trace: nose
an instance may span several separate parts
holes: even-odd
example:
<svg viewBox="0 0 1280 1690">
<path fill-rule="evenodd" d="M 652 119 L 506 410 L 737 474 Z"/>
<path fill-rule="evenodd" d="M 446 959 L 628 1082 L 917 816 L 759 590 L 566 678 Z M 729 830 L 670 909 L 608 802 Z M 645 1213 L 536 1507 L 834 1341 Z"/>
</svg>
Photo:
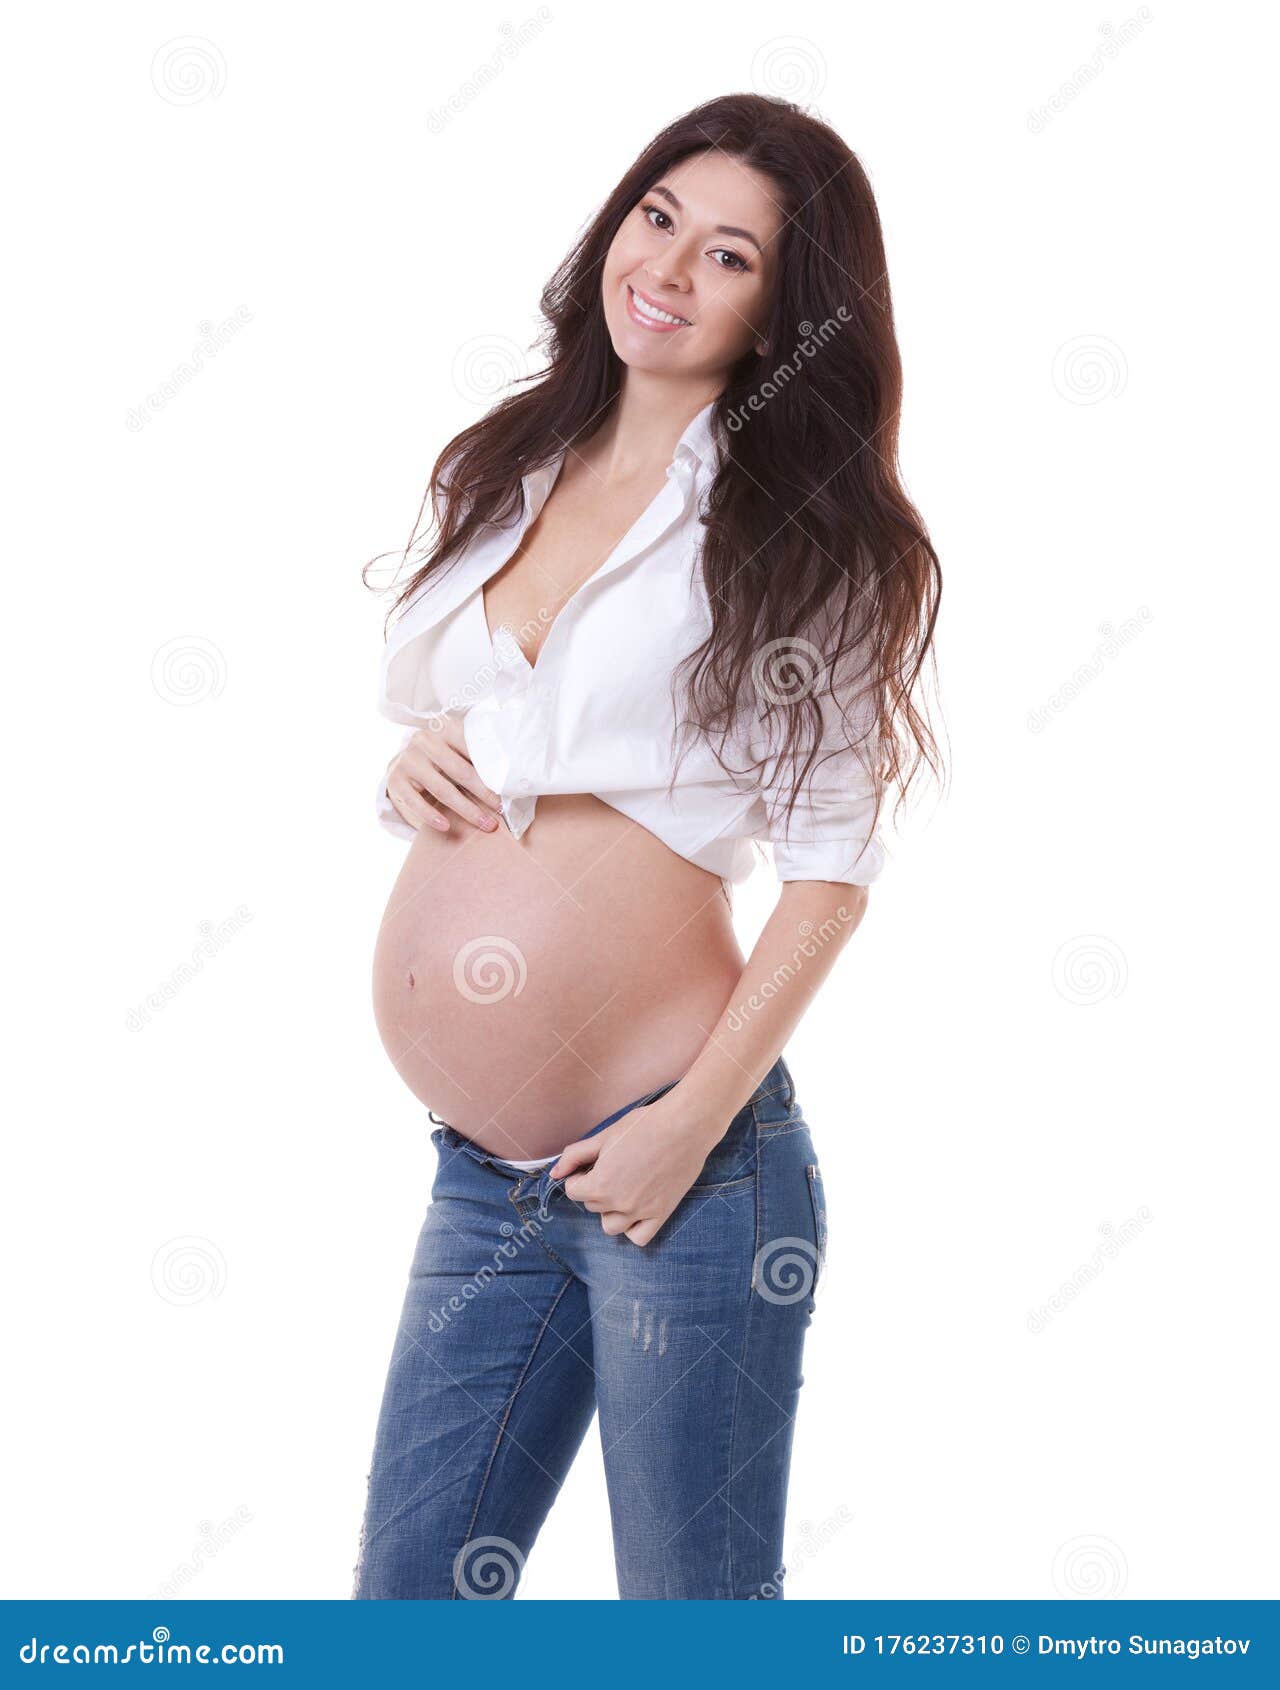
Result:
<svg viewBox="0 0 1280 1690">
<path fill-rule="evenodd" d="M 655 290 L 667 287 L 673 287 L 682 294 L 688 291 L 688 267 L 674 248 L 668 247 L 664 258 L 660 261 L 654 256 L 644 261 L 644 270 Z"/>
</svg>

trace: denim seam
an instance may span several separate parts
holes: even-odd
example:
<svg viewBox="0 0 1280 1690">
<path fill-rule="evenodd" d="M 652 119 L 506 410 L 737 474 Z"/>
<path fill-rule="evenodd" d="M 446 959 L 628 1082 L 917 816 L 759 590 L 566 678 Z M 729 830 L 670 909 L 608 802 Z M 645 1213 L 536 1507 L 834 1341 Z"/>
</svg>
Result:
<svg viewBox="0 0 1280 1690">
<path fill-rule="evenodd" d="M 752 1098 L 749 1104 L 757 1127 L 761 1133 L 770 1134 L 784 1131 L 798 1123 L 798 1117 L 789 1114 L 786 1120 L 775 1122 L 761 1121 L 758 1114 L 758 1107 L 767 1097 L 784 1095 L 776 1092 Z M 793 1104 L 788 1106 L 789 1111 L 794 1108 Z"/>
<path fill-rule="evenodd" d="M 742 1381 L 745 1375 L 745 1354 L 754 1306 L 755 1263 L 759 1253 L 760 1219 L 761 1215 L 760 1184 L 763 1170 L 759 1142 L 759 1125 L 757 1121 L 756 1167 L 754 1177 L 757 1188 L 755 1207 L 755 1227 L 752 1271 L 748 1287 L 746 1315 L 742 1325 L 741 1348 L 736 1367 L 734 1397 L 731 1415 L 729 1446 L 729 1466 L 725 1486 L 726 1526 L 726 1543 L 728 1570 L 728 1590 L 731 1594 L 736 1588 L 733 1546 L 733 1505 L 730 1493 L 734 1472 L 734 1458 L 738 1409 L 742 1391 Z"/>
<path fill-rule="evenodd" d="M 749 1174 L 733 1180 L 719 1183 L 692 1187 L 686 1195 L 714 1195 L 731 1189 L 740 1188 L 754 1182 L 756 1174 Z"/>
<path fill-rule="evenodd" d="M 496 1458 L 512 1411 L 541 1342 L 544 1337 L 560 1301 L 572 1282 L 571 1276 L 561 1286 L 554 1299 L 532 1344 L 524 1367 L 504 1411 L 464 1539 L 464 1545 L 471 1541 L 480 1510 Z M 455 1579 L 451 1595 L 455 1600 L 458 1595 L 457 1583 Z"/>
<path fill-rule="evenodd" d="M 559 1257 L 546 1241 L 543 1235 L 545 1229 L 536 1212 L 532 1215 L 527 1215 L 521 1205 L 521 1199 L 512 1196 L 511 1200 L 524 1225 L 535 1227 L 536 1241 L 552 1261 L 568 1275 L 571 1281 L 578 1277 L 570 1266 Z"/>
<path fill-rule="evenodd" d="M 807 1127 L 807 1123 L 801 1116 L 793 1120 L 774 1124 L 770 1123 L 757 1123 L 764 1138 L 769 1140 L 802 1130 Z"/>
</svg>

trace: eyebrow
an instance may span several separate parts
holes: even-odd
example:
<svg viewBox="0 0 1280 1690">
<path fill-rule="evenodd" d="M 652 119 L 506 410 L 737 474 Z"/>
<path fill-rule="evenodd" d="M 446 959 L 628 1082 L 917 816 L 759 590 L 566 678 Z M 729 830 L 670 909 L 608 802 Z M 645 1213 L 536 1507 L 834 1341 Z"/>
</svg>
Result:
<svg viewBox="0 0 1280 1690">
<path fill-rule="evenodd" d="M 752 243 L 763 254 L 763 247 L 757 238 L 748 230 L 732 226 L 718 225 L 713 232 L 744 238 Z M 665 186 L 657 185 L 650 191 L 654 194 L 663 196 L 677 212 L 682 212 L 684 208 L 675 194 Z"/>
</svg>

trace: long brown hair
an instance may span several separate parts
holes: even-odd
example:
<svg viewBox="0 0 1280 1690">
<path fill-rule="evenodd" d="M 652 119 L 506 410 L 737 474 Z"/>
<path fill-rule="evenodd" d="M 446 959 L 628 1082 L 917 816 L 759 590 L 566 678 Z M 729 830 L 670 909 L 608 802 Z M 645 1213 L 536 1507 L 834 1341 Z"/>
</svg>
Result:
<svg viewBox="0 0 1280 1690">
<path fill-rule="evenodd" d="M 711 100 L 673 121 L 639 155 L 542 291 L 544 369 L 447 444 L 436 461 L 403 562 L 408 561 L 430 499 L 441 516 L 437 533 L 391 607 L 388 617 L 461 553 L 485 524 L 506 522 L 521 508 L 520 478 L 600 427 L 620 389 L 622 369 L 607 331 L 598 277 L 620 224 L 665 172 L 712 146 L 770 179 L 785 216 L 763 359 L 750 351 L 733 368 L 712 412 L 721 465 L 704 505 L 701 571 L 713 618 L 707 640 L 681 664 L 683 726 L 711 738 L 733 730 L 745 705 L 766 727 L 775 782 L 785 764 L 788 818 L 819 750 L 853 749 L 876 784 L 876 816 L 887 786 L 897 786 L 900 804 L 922 759 L 938 774 L 937 745 L 913 696 L 930 649 L 942 590 L 939 562 L 918 513 L 902 488 L 897 465 L 902 379 L 880 222 L 870 184 L 856 157 L 831 128 L 786 100 L 739 93 Z M 840 700 L 834 740 L 830 704 L 837 680 Z"/>
</svg>

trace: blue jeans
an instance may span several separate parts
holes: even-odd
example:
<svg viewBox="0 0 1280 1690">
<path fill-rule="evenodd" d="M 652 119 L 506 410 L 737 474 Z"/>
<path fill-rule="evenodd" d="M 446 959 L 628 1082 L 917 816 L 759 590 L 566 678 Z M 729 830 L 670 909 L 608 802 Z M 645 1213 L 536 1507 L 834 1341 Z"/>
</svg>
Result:
<svg viewBox="0 0 1280 1690">
<path fill-rule="evenodd" d="M 709 1155 L 694 1185 L 647 1246 L 603 1232 L 600 1216 L 569 1197 L 548 1169 L 522 1173 L 442 1124 L 432 1134 L 439 1161 L 412 1267 L 379 1418 L 353 1596 L 374 1599 L 508 1599 L 593 1416 L 599 1414 L 619 1596 L 624 1599 L 780 1599 L 784 1511 L 803 1345 L 825 1252 L 826 1218 L 820 1171 L 789 1071 L 781 1057 Z M 597 1132 L 672 1088 L 668 1085 L 637 1099 L 591 1130 Z"/>
</svg>

